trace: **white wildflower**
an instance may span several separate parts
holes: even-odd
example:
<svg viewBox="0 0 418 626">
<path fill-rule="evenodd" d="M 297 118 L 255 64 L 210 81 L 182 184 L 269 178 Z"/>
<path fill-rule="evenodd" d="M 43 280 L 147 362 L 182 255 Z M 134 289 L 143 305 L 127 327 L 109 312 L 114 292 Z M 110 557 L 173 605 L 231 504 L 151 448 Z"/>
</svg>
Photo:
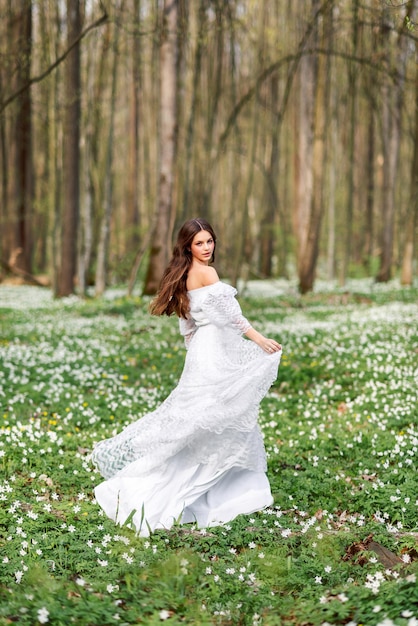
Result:
<svg viewBox="0 0 418 626">
<path fill-rule="evenodd" d="M 49 620 L 49 612 L 47 608 L 43 607 L 42 608 L 38 610 L 38 621 L 42 624 L 44 624 L 48 622 Z"/>
</svg>

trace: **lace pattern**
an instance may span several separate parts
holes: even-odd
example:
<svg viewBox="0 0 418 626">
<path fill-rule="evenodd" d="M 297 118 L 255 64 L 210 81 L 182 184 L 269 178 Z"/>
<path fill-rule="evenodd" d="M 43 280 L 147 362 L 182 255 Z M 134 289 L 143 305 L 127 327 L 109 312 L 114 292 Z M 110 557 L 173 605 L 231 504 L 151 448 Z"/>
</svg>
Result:
<svg viewBox="0 0 418 626">
<path fill-rule="evenodd" d="M 114 480 L 131 478 L 151 480 L 151 484 L 160 484 L 161 477 L 171 476 L 174 467 L 190 468 L 191 477 L 195 467 L 217 468 L 214 477 L 234 468 L 241 468 L 257 472 L 266 472 L 266 458 L 262 436 L 257 422 L 259 403 L 277 376 L 281 353 L 267 354 L 255 344 L 241 336 L 250 326 L 235 298 L 236 290 L 228 285 L 220 282 L 190 293 L 191 319 L 179 321 L 180 330 L 188 346 L 183 372 L 177 386 L 159 408 L 131 424 L 115 437 L 99 442 L 93 450 L 92 460 L 105 478 Z"/>
<path fill-rule="evenodd" d="M 211 322 L 217 326 L 221 327 L 228 326 L 241 335 L 247 331 L 252 326 L 243 315 L 239 304 L 235 297 L 237 293 L 236 289 L 220 281 L 209 286 L 208 290 L 204 293 L 200 290 L 196 291 L 197 296 L 191 291 L 191 314 L 194 316 L 199 307 Z"/>
<path fill-rule="evenodd" d="M 195 322 L 192 318 L 184 319 L 186 318 L 179 318 L 179 329 L 180 333 L 184 338 L 185 345 L 186 349 L 188 349 L 192 338 L 197 328 Z"/>
</svg>

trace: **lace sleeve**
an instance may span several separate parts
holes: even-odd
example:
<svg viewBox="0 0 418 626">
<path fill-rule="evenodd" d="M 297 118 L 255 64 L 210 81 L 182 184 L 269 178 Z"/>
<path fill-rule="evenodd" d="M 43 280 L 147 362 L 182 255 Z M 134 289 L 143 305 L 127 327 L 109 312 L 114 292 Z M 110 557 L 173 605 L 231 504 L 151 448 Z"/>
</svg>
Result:
<svg viewBox="0 0 418 626">
<path fill-rule="evenodd" d="M 184 338 L 186 349 L 188 349 L 190 342 L 193 337 L 195 333 L 197 328 L 193 319 L 179 318 L 179 327 L 180 333 Z"/>
<path fill-rule="evenodd" d="M 231 287 L 228 293 L 210 294 L 203 302 L 201 306 L 203 311 L 213 324 L 220 326 L 230 326 L 239 334 L 243 334 L 251 328 L 251 324 L 243 315 L 239 304 L 235 297 L 236 290 Z"/>
</svg>

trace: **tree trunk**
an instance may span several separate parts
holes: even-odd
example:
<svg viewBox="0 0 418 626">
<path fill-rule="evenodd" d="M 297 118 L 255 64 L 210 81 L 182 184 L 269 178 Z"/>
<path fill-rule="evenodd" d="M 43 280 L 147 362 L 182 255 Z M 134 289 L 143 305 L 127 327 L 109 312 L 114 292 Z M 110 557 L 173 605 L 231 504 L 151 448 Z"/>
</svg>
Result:
<svg viewBox="0 0 418 626">
<path fill-rule="evenodd" d="M 100 227 L 97 257 L 96 263 L 95 292 L 96 296 L 100 296 L 104 293 L 106 285 L 106 272 L 110 231 L 110 225 L 112 212 L 113 196 L 113 160 L 114 138 L 114 123 L 116 103 L 117 69 L 118 57 L 119 27 L 115 25 L 114 41 L 113 46 L 113 58 L 111 92 L 109 126 L 106 155 L 105 174 L 104 209 Z M 121 11 L 125 2 L 122 1 Z"/>
<path fill-rule="evenodd" d="M 316 86 L 314 120 L 314 132 L 312 156 L 312 190 L 311 203 L 305 226 L 303 252 L 299 264 L 299 289 L 301 293 L 305 293 L 313 289 L 319 245 L 319 238 L 323 207 L 322 192 L 324 181 L 325 132 L 325 119 L 326 115 L 324 97 L 324 57 L 319 57 L 318 62 L 318 71 L 316 81 Z"/>
<path fill-rule="evenodd" d="M 334 280 L 336 267 L 336 175 L 338 148 L 338 105 L 337 90 L 336 71 L 331 63 L 329 71 L 329 83 L 330 97 L 329 101 L 330 111 L 330 122 L 329 126 L 330 138 L 330 150 L 331 158 L 328 159 L 328 171 L 329 185 L 327 215 L 328 219 L 327 246 L 327 277 L 329 281 Z M 334 40 L 333 31 L 334 9 L 331 9 L 330 18 L 330 46 L 332 47 Z"/>
<path fill-rule="evenodd" d="M 248 156 L 247 160 L 249 169 L 246 179 L 245 190 L 243 198 L 241 225 L 236 232 L 236 241 L 237 245 L 235 253 L 234 266 L 232 277 L 232 284 L 236 285 L 239 278 L 247 278 L 249 268 L 251 261 L 251 249 L 252 251 L 251 239 L 250 218 L 249 220 L 251 198 L 253 191 L 254 173 L 258 140 L 260 116 L 260 108 L 259 99 L 256 94 L 253 100 L 249 145 Z M 258 66 L 257 73 L 261 73 L 264 63 L 264 37 L 266 22 L 266 0 L 263 0 L 259 13 L 258 36 L 257 40 L 258 50 Z"/>
<path fill-rule="evenodd" d="M 304 221 L 300 220 L 300 231 L 298 265 L 299 290 L 302 294 L 312 290 L 314 285 L 319 246 L 319 241 L 324 202 L 323 193 L 325 179 L 326 141 L 327 122 L 329 107 L 329 92 L 330 88 L 329 75 L 329 67 L 330 59 L 329 55 L 320 55 L 316 60 L 312 59 L 306 75 L 308 82 L 312 89 L 309 93 L 308 98 L 313 98 L 312 127 L 310 138 L 311 145 L 306 146 L 310 156 L 311 173 L 310 171 L 311 186 L 304 210 L 305 212 Z M 329 31 L 332 27 L 332 11 L 325 15 L 321 25 L 321 36 L 317 25 L 313 33 L 313 47 L 320 39 L 323 49 L 329 35 Z M 313 8 L 317 15 L 319 7 L 316 0 L 313 1 Z M 310 120 L 305 110 L 304 125 L 308 124 Z"/>
<path fill-rule="evenodd" d="M 13 108 L 11 139 L 11 174 L 8 178 L 10 193 L 7 208 L 10 235 L 8 253 L 13 258 L 8 261 L 18 269 L 32 274 L 32 242 L 33 184 L 32 129 L 32 113 L 31 90 L 26 88 L 17 98 Z M 16 63 L 14 70 L 13 90 L 16 91 L 29 81 L 31 69 L 32 41 L 32 3 L 25 0 L 17 0 L 10 8 L 10 25 L 11 37 Z"/>
<path fill-rule="evenodd" d="M 129 160 L 128 165 L 126 210 L 127 216 L 125 227 L 127 230 L 125 238 L 126 240 L 125 253 L 131 253 L 138 247 L 140 239 L 139 236 L 140 220 L 139 207 L 139 196 L 138 181 L 140 169 L 140 141 L 139 136 L 141 116 L 140 106 L 142 75 L 142 57 L 140 28 L 141 0 L 133 0 L 133 6 L 134 18 L 133 23 L 135 28 L 132 39 L 132 75 L 131 82 L 129 132 Z"/>
<path fill-rule="evenodd" d="M 410 196 L 407 219 L 406 233 L 402 263 L 401 282 L 404 285 L 412 285 L 413 281 L 413 269 L 415 250 L 416 233 L 418 225 L 418 63 L 416 63 L 415 84 L 415 120 L 413 157 L 411 167 Z M 415 52 L 418 56 L 418 45 L 415 41 Z"/>
<path fill-rule="evenodd" d="M 201 215 L 206 218 L 210 218 L 209 207 L 210 209 L 210 199 L 214 182 L 211 170 L 212 154 L 215 141 L 215 131 L 219 113 L 222 94 L 222 82 L 224 62 L 224 25 L 223 12 L 225 8 L 224 3 L 220 0 L 216 0 L 215 5 L 216 27 L 216 53 L 214 54 L 213 85 L 208 101 L 208 123 L 206 131 L 205 147 L 205 151 L 203 164 L 204 168 L 200 173 L 203 179 L 198 191 L 198 199 Z"/>
<path fill-rule="evenodd" d="M 206 9 L 207 7 L 207 0 L 200 0 L 199 5 L 196 50 L 194 58 L 192 89 L 192 99 L 186 135 L 185 158 L 185 177 L 181 217 L 183 221 L 190 214 L 189 209 L 190 196 L 192 195 L 190 191 L 192 174 L 197 168 L 194 167 L 193 151 L 194 143 L 196 118 L 198 107 L 201 97 L 201 91 L 200 84 L 201 76 L 202 60 L 207 23 Z"/>
<path fill-rule="evenodd" d="M 356 63 L 353 61 L 349 63 L 348 70 L 349 75 L 348 84 L 350 103 L 349 137 L 348 144 L 348 192 L 344 230 L 344 252 L 341 265 L 340 285 L 344 285 L 346 281 L 349 269 L 349 265 L 351 256 L 354 195 L 355 157 L 356 118 L 357 112 L 357 100 L 358 92 L 357 88 L 358 70 Z M 358 41 L 358 32 L 359 26 L 358 22 L 359 0 L 354 0 L 353 4 L 352 31 L 352 52 L 355 57 L 357 55 Z"/>
<path fill-rule="evenodd" d="M 61 233 L 62 195 L 62 125 L 57 112 L 59 108 L 61 89 L 63 83 L 62 78 L 65 69 L 63 65 L 53 74 L 52 81 L 51 99 L 48 104 L 49 116 L 52 121 L 49 136 L 50 146 L 49 153 L 53 155 L 51 164 L 52 176 L 50 182 L 50 199 L 51 203 L 49 215 L 52 226 L 50 234 L 49 250 L 52 262 L 50 271 L 53 294 L 57 294 L 60 275 Z M 48 7 L 48 15 L 53 14 L 50 18 L 52 23 L 50 27 L 52 31 L 54 23 L 56 30 L 56 37 L 51 43 L 50 56 L 57 58 L 59 54 L 61 30 L 64 22 L 60 13 L 60 5 L 51 1 Z"/>
<path fill-rule="evenodd" d="M 8 253 L 7 220 L 8 192 L 9 183 L 8 180 L 9 178 L 8 173 L 9 169 L 8 164 L 9 163 L 7 145 L 5 116 L 1 115 L 0 118 L 0 137 L 1 171 L 1 190 L 0 221 L 0 259 L 6 260 Z M 0 70 L 0 95 L 3 100 L 3 87 L 2 74 Z"/>
<path fill-rule="evenodd" d="M 299 288 L 302 293 L 309 290 L 310 286 L 308 281 L 309 261 L 307 257 L 308 232 L 310 221 L 310 211 L 312 203 L 313 183 L 313 126 L 312 121 L 314 113 L 315 91 L 317 72 L 316 59 L 311 55 L 302 57 L 300 61 L 298 127 L 298 140 L 296 174 L 296 203 L 294 215 L 294 226 L 297 244 L 297 268 L 299 280 Z M 312 6 L 315 7 L 315 0 L 313 0 Z"/>
<path fill-rule="evenodd" d="M 372 99 L 370 99 L 370 105 L 369 112 L 367 142 L 367 158 L 366 167 L 367 187 L 366 210 L 366 216 L 365 233 L 363 251 L 363 266 L 370 272 L 373 251 L 374 227 L 374 221 L 373 217 L 374 207 L 375 185 L 374 176 L 375 148 L 375 143 L 374 110 L 372 104 Z"/>
<path fill-rule="evenodd" d="M 178 0 L 164 0 L 163 19 L 160 50 L 160 135 L 159 141 L 160 149 L 159 181 L 158 185 L 157 216 L 155 227 L 153 232 L 148 269 L 144 289 L 144 294 L 155 294 L 170 256 L 173 219 L 175 212 L 172 200 L 173 194 L 177 131 L 176 89 L 177 85 L 178 11 Z"/>
<path fill-rule="evenodd" d="M 91 178 L 88 169 L 89 151 L 86 146 L 85 156 L 84 187 L 83 201 L 80 208 L 80 225 L 79 242 L 78 261 L 77 265 L 78 269 L 78 291 L 80 295 L 85 295 L 87 290 L 88 282 L 88 274 L 93 247 L 93 203 L 94 193 Z"/>
<path fill-rule="evenodd" d="M 277 182 L 278 178 L 279 162 L 279 130 L 276 124 L 272 133 L 269 163 L 268 171 L 266 173 L 266 179 L 264 197 L 264 207 L 260 223 L 260 251 L 259 268 L 260 274 L 264 277 L 272 277 L 275 225 L 278 203 Z M 278 96 L 278 78 L 276 74 L 271 81 L 271 105 L 273 109 L 277 108 Z M 285 271 L 285 263 L 280 264 Z M 285 228 L 284 223 L 281 228 Z M 283 262 L 283 254 L 281 258 Z"/>
<path fill-rule="evenodd" d="M 88 65 L 89 71 L 87 81 L 87 101 L 85 127 L 84 173 L 83 198 L 80 217 L 78 261 L 79 291 L 82 295 L 86 291 L 94 253 L 95 236 L 99 228 L 103 208 L 105 204 L 105 192 L 103 183 L 106 179 L 106 161 L 108 138 L 104 142 L 102 133 L 106 126 L 104 118 L 106 83 L 108 75 L 112 76 L 112 71 L 108 72 L 111 35 L 111 24 L 108 23 L 102 35 L 100 52 L 98 56 L 95 49 L 91 51 Z M 102 144 L 106 146 L 105 151 L 105 162 L 102 168 Z"/>
<path fill-rule="evenodd" d="M 271 78 L 269 93 L 273 122 L 270 151 L 263 192 L 264 204 L 260 221 L 260 240 L 259 271 L 262 277 L 271 277 L 273 270 L 273 262 L 275 235 L 277 225 L 276 221 L 278 210 L 279 200 L 278 193 L 281 116 L 279 111 L 280 87 L 279 75 L 277 71 Z M 279 264 L 279 275 L 286 275 L 286 228 L 285 219 L 281 219 L 282 240 L 278 250 Z M 276 26 L 275 43 L 276 47 L 280 46 L 279 31 L 279 8 L 277 3 L 274 10 L 274 22 Z"/>
<path fill-rule="evenodd" d="M 395 188 L 398 172 L 399 154 L 402 124 L 402 112 L 404 97 L 404 90 L 406 66 L 409 49 L 409 40 L 406 34 L 406 27 L 405 22 L 394 44 L 396 50 L 395 65 L 398 77 L 396 83 L 389 84 L 388 79 L 384 82 L 383 91 L 382 136 L 383 144 L 383 176 L 382 221 L 380 267 L 376 278 L 376 282 L 386 282 L 390 280 L 392 267 L 395 213 Z M 407 15 L 413 24 L 417 8 L 415 0 L 408 3 Z M 382 36 L 386 38 L 387 43 L 386 22 L 382 27 Z M 383 14 L 384 19 L 389 19 L 386 10 Z M 387 51 L 388 63 L 389 63 L 390 51 Z"/>
<path fill-rule="evenodd" d="M 94 125 L 97 118 L 95 115 L 95 107 L 91 106 L 86 107 L 85 134 L 85 144 L 83 157 L 82 192 L 82 197 L 80 201 L 80 218 L 78 242 L 78 260 L 77 264 L 78 278 L 78 291 L 80 295 L 85 295 L 88 283 L 87 276 L 89 269 L 93 247 L 93 233 L 94 193 L 94 187 L 92 173 L 92 138 Z M 86 81 L 86 96 L 88 103 L 95 102 L 94 97 L 93 77 L 96 69 L 94 63 L 90 60 Z"/>
<path fill-rule="evenodd" d="M 65 108 L 63 154 L 63 210 L 61 240 L 61 260 L 59 277 L 56 296 L 61 297 L 74 293 L 77 261 L 77 245 L 79 210 L 80 172 L 80 151 L 79 147 L 80 135 L 80 86 L 81 81 L 80 72 L 80 47 L 78 43 L 71 51 L 66 59 L 65 92 Z M 72 43 L 81 32 L 81 19 L 80 0 L 67 0 L 67 12 L 68 46 Z"/>
</svg>

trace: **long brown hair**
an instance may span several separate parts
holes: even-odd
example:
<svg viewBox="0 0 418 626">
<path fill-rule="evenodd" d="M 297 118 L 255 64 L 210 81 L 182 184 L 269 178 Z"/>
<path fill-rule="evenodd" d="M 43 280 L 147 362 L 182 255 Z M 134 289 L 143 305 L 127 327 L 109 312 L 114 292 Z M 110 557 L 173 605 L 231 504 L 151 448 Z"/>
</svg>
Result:
<svg viewBox="0 0 418 626">
<path fill-rule="evenodd" d="M 216 236 L 212 227 L 205 219 L 199 218 L 195 218 L 185 222 L 178 232 L 176 243 L 173 250 L 172 257 L 162 277 L 158 293 L 150 306 L 150 310 L 153 315 L 172 315 L 174 312 L 178 317 L 187 318 L 190 310 L 186 284 L 188 273 L 192 263 L 191 245 L 196 234 L 203 230 L 209 232 L 213 239 L 215 244 L 213 255 L 211 260 L 214 261 L 216 244 Z"/>
</svg>

